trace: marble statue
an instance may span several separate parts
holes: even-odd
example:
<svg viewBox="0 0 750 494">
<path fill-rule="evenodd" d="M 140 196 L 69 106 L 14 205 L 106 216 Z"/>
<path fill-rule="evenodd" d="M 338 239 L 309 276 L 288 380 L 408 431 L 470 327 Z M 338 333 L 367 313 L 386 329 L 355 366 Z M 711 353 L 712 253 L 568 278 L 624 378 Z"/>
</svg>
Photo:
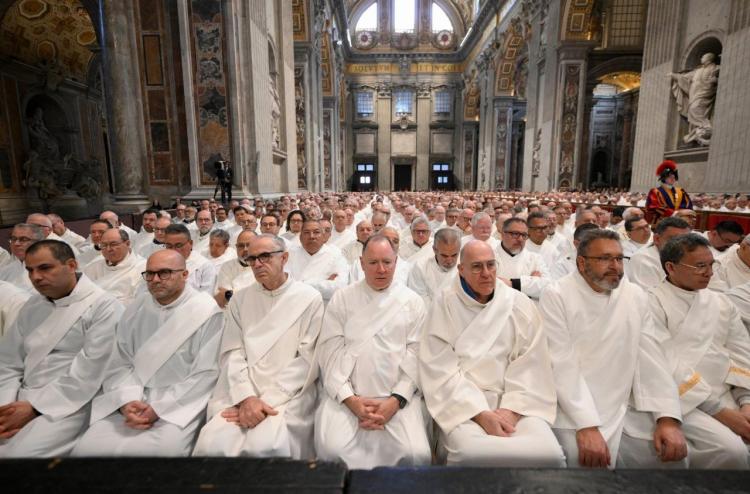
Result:
<svg viewBox="0 0 750 494">
<path fill-rule="evenodd" d="M 269 90 L 271 94 L 272 110 L 271 109 L 272 129 L 272 145 L 273 149 L 280 149 L 281 145 L 280 124 L 280 117 L 281 113 L 279 96 L 276 87 L 276 82 L 274 77 L 270 77 L 270 81 Z"/>
<path fill-rule="evenodd" d="M 676 100 L 678 109 L 681 115 L 687 119 L 689 124 L 689 132 L 682 138 L 685 143 L 695 142 L 700 145 L 705 146 L 709 145 L 712 132 L 712 125 L 711 120 L 716 94 L 719 70 L 719 66 L 714 63 L 716 56 L 712 53 L 706 53 L 701 58 L 701 65 L 693 70 L 682 73 L 669 73 L 671 84 L 672 92 Z"/>
</svg>

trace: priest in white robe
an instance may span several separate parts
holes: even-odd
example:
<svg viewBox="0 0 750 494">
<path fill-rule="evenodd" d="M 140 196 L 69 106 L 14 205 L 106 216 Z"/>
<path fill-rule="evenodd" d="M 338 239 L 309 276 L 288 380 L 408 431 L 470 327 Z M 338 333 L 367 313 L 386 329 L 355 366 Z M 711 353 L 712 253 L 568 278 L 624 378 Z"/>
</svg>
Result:
<svg viewBox="0 0 750 494">
<path fill-rule="evenodd" d="M 649 290 L 649 308 L 655 323 L 656 333 L 679 391 L 683 417 L 683 429 L 689 444 L 689 459 L 691 468 L 708 469 L 748 469 L 748 452 L 746 443 L 750 442 L 750 337 L 735 306 L 724 294 L 708 289 L 711 278 L 714 260 L 707 240 L 698 234 L 688 234 L 672 238 L 661 250 L 661 258 L 668 278 Z"/>
<path fill-rule="evenodd" d="M 728 291 L 734 288 L 750 282 L 750 236 L 746 236 L 737 248 L 732 250 L 723 255 L 720 259 L 720 264 L 717 268 L 717 275 L 725 285 Z"/>
<path fill-rule="evenodd" d="M 156 221 L 153 230 L 154 236 L 151 242 L 140 246 L 139 250 L 135 251 L 142 259 L 147 259 L 155 252 L 165 249 L 164 242 L 165 241 L 166 229 L 172 223 L 170 218 L 164 217 L 159 217 Z"/>
<path fill-rule="evenodd" d="M 577 271 L 576 262 L 578 245 L 585 235 L 590 231 L 599 229 L 597 225 L 590 223 L 584 223 L 575 229 L 573 236 L 573 245 L 576 249 L 576 251 L 572 253 L 566 253 L 560 256 L 555 264 L 552 265 L 550 269 L 550 277 L 554 280 L 558 280 L 569 274 Z"/>
<path fill-rule="evenodd" d="M 413 265 L 399 256 L 394 277 L 394 283 L 400 283 L 407 285 L 408 279 Z M 393 245 L 395 250 L 399 255 L 400 236 L 397 230 L 392 227 L 385 227 L 380 230 L 380 234 L 385 236 L 390 240 Z M 365 277 L 361 262 L 355 262 L 351 267 L 349 273 L 349 283 L 353 284 L 361 280 Z"/>
<path fill-rule="evenodd" d="M 304 283 L 292 279 L 284 270 L 288 257 L 283 240 L 273 235 L 264 234 L 252 239 L 245 258 L 253 270 L 256 283 L 233 296 L 227 311 L 227 322 L 221 348 L 221 375 L 208 406 L 208 422 L 201 432 L 193 454 L 199 456 L 290 457 L 296 459 L 311 459 L 315 457 L 313 446 L 313 421 L 317 390 L 315 383 L 318 373 L 314 351 L 323 316 L 323 301 L 318 291 Z"/>
<path fill-rule="evenodd" d="M 425 307 L 420 297 L 404 285 L 393 282 L 398 256 L 389 239 L 381 235 L 374 235 L 367 241 L 361 258 L 365 279 L 336 292 L 326 310 L 318 350 L 324 394 L 315 416 L 315 447 L 318 458 L 328 461 L 343 461 L 350 468 L 373 468 L 379 466 L 405 466 L 429 464 L 431 455 L 423 413 L 422 399 L 418 389 L 417 360 L 420 332 L 425 313 Z"/>
<path fill-rule="evenodd" d="M 558 400 L 558 410 L 553 429 L 565 453 L 568 467 L 649 468 L 686 468 L 687 444 L 680 428 L 681 413 L 677 390 L 660 347 L 654 336 L 654 329 L 649 312 L 642 309 L 648 305 L 646 294 L 638 286 L 623 279 L 623 254 L 619 236 L 615 231 L 595 229 L 586 234 L 579 242 L 576 270 L 548 287 L 542 295 L 539 306 L 550 351 Z M 628 416 L 636 423 L 645 425 L 630 436 L 625 431 Z"/>
<path fill-rule="evenodd" d="M 216 229 L 210 232 L 209 245 L 200 253 L 212 263 L 218 272 L 223 264 L 231 260 L 236 259 L 237 255 L 236 249 L 230 247 L 230 235 L 224 230 L 220 229 Z"/>
<path fill-rule="evenodd" d="M 96 457 L 106 456 L 185 457 L 191 453 L 200 427 L 204 420 L 207 403 L 218 377 L 218 354 L 223 324 L 223 314 L 210 295 L 195 290 L 187 283 L 188 275 L 184 258 L 174 250 L 165 250 L 153 254 L 148 260 L 144 273 L 148 291 L 140 294 L 118 323 L 115 346 L 107 366 L 101 391 L 92 401 L 90 426 L 76 444 L 71 456 Z"/>
<path fill-rule="evenodd" d="M 541 257 L 548 269 L 555 264 L 560 256 L 560 250 L 548 238 L 548 231 L 550 228 L 549 221 L 544 213 L 540 212 L 534 212 L 527 217 L 528 239 L 525 244 L 524 250 L 537 254 Z"/>
<path fill-rule="evenodd" d="M 343 250 L 347 245 L 356 240 L 356 234 L 347 226 L 347 216 L 345 210 L 339 209 L 334 212 L 332 217 L 333 223 L 333 228 L 329 242 L 330 244 Z"/>
<path fill-rule="evenodd" d="M 324 243 L 322 227 L 317 220 L 308 220 L 303 223 L 299 238 L 301 245 L 293 246 L 289 249 L 289 261 L 286 267 L 293 279 L 304 282 L 319 291 L 325 302 L 329 301 L 336 290 L 344 287 L 348 284 L 349 268 L 342 254 Z"/>
<path fill-rule="evenodd" d="M 429 222 L 425 216 L 418 216 L 413 219 L 409 228 L 410 235 L 405 235 L 401 237 L 399 252 L 402 258 L 411 262 L 415 262 L 424 257 L 429 257 L 432 252 L 432 242 L 431 237 L 432 233 Z"/>
<path fill-rule="evenodd" d="M 152 243 L 155 237 L 154 228 L 159 217 L 159 211 L 155 209 L 148 209 L 142 213 L 142 223 L 139 233 L 134 237 L 130 237 L 133 244 L 133 247 L 136 252 L 140 252 L 143 247 Z"/>
<path fill-rule="evenodd" d="M 508 220 L 503 224 L 502 240 L 495 252 L 497 262 L 498 260 L 496 274 L 505 284 L 525 294 L 536 301 L 541 294 L 542 290 L 550 283 L 551 279 L 548 268 L 539 254 L 528 251 L 525 247 L 528 236 L 528 227 L 523 219 L 515 217 Z"/>
<path fill-rule="evenodd" d="M 119 229 L 110 229 L 103 234 L 100 245 L 102 256 L 90 263 L 82 270 L 93 282 L 116 298 L 125 306 L 130 304 L 144 287 L 142 282 L 141 273 L 145 268 L 146 261 L 131 251 L 131 243 L 127 238 L 127 233 Z"/>
<path fill-rule="evenodd" d="M 493 250 L 498 247 L 500 240 L 492 235 L 493 222 L 488 213 L 482 212 L 474 214 L 471 220 L 471 234 L 463 236 L 461 239 L 461 247 L 472 240 L 480 240 L 486 242 Z"/>
<path fill-rule="evenodd" d="M 194 250 L 202 254 L 209 247 L 210 235 L 213 229 L 213 219 L 210 211 L 206 210 L 201 210 L 196 215 L 196 220 L 197 230 L 192 232 L 193 250 Z"/>
<path fill-rule="evenodd" d="M 342 254 L 345 258 L 348 264 L 358 263 L 362 253 L 362 248 L 366 240 L 372 235 L 374 230 L 372 224 L 369 220 L 361 220 L 356 227 L 356 239 L 345 246 L 342 250 Z"/>
<path fill-rule="evenodd" d="M 84 237 L 67 228 L 63 220 L 59 215 L 52 213 L 46 215 L 50 220 L 52 224 L 52 231 L 63 241 L 80 250 L 81 246 L 87 241 Z"/>
<path fill-rule="evenodd" d="M 45 239 L 63 241 L 69 245 L 76 256 L 80 253 L 76 247 L 62 239 L 53 230 L 52 220 L 47 215 L 40 213 L 32 213 L 27 216 L 26 223 L 38 226 L 42 231 Z"/>
<path fill-rule="evenodd" d="M 100 213 L 99 219 L 107 221 L 113 228 L 117 228 L 124 229 L 128 234 L 130 239 L 135 239 L 138 234 L 137 232 L 125 224 L 121 222 L 117 214 L 112 211 L 107 210 Z"/>
<path fill-rule="evenodd" d="M 30 293 L 36 293 L 26 271 L 25 260 L 27 249 L 34 243 L 44 239 L 42 230 L 35 225 L 21 223 L 14 226 L 11 232 L 10 238 L 11 260 L 0 267 L 0 281 L 4 281 L 13 285 Z"/>
<path fill-rule="evenodd" d="M 651 228 L 648 222 L 643 218 L 635 218 L 624 221 L 624 237 L 621 236 L 624 257 L 631 258 L 639 251 L 647 247 L 652 235 Z"/>
<path fill-rule="evenodd" d="M 453 283 L 437 295 L 425 320 L 419 358 L 419 373 L 427 407 L 440 429 L 438 441 L 438 458 L 447 460 L 448 465 L 511 467 L 565 467 L 564 455 L 550 427 L 555 418 L 556 396 L 550 358 L 539 312 L 527 296 L 508 287 L 496 277 L 496 260 L 492 250 L 485 242 L 473 241 L 462 248 L 458 272 Z"/>
<path fill-rule="evenodd" d="M 0 297 L 0 339 L 5 334 L 17 317 L 22 307 L 30 297 L 31 293 L 21 289 L 10 283 L 4 281 L 0 281 L 0 293 L 2 293 L 2 297 Z"/>
<path fill-rule="evenodd" d="M 111 224 L 105 220 L 94 220 L 89 227 L 90 234 L 87 240 L 80 249 L 80 253 L 76 257 L 79 265 L 79 269 L 85 268 L 88 264 L 101 257 L 101 249 L 100 245 L 102 236 L 105 232 L 113 228 Z"/>
<path fill-rule="evenodd" d="M 167 227 L 165 235 L 165 245 L 166 249 L 172 249 L 176 250 L 185 257 L 187 269 L 189 273 L 189 284 L 197 290 L 213 294 L 215 289 L 217 275 L 217 271 L 214 265 L 207 259 L 197 252 L 192 249 L 193 242 L 189 231 L 185 226 L 177 224 L 172 224 Z"/>
<path fill-rule="evenodd" d="M 256 235 L 250 231 L 243 231 L 238 237 L 235 246 L 236 258 L 224 263 L 221 267 L 217 279 L 217 288 L 215 294 L 215 298 L 220 307 L 224 308 L 235 292 L 256 282 L 251 267 L 244 259 L 250 254 L 250 248 L 252 241 Z"/>
<path fill-rule="evenodd" d="M 670 239 L 676 236 L 690 233 L 690 227 L 685 221 L 674 217 L 669 217 L 661 220 L 655 227 L 652 244 L 633 255 L 626 267 L 626 273 L 629 280 L 637 284 L 646 290 L 658 284 L 666 277 L 660 261 L 659 251 Z"/>
<path fill-rule="evenodd" d="M 0 341 L 0 458 L 19 457 L 50 457 L 67 455 L 88 422 L 90 402 L 100 387 L 107 361 L 112 350 L 116 324 L 123 312 L 123 307 L 116 299 L 99 288 L 84 275 L 76 273 L 77 264 L 71 248 L 63 242 L 43 240 L 28 249 L 25 261 L 29 277 L 38 293 L 32 296 L 24 306 L 4 337 Z"/>
<path fill-rule="evenodd" d="M 439 230 L 434 234 L 433 249 L 434 256 L 421 259 L 412 267 L 407 282 L 407 286 L 420 295 L 425 303 L 425 307 L 429 308 L 435 296 L 443 290 L 452 280 L 456 276 L 458 259 L 461 242 L 461 235 L 454 229 L 446 227 Z"/>
</svg>

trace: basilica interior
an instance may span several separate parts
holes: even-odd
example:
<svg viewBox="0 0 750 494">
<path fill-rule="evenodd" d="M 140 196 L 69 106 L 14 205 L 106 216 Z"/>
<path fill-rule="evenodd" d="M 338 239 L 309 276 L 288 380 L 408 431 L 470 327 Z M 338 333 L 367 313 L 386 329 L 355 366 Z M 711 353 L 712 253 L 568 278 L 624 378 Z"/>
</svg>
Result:
<svg viewBox="0 0 750 494">
<path fill-rule="evenodd" d="M 199 198 L 213 195 L 217 161 L 231 164 L 235 197 L 270 196 L 302 192 L 468 190 L 510 190 L 529 191 L 613 189 L 645 191 L 657 184 L 654 169 L 665 158 L 681 164 L 681 185 L 692 192 L 733 193 L 750 191 L 750 142 L 747 53 L 750 48 L 750 2 L 743 0 L 117 0 L 0 0 L 0 224 L 13 224 L 31 211 L 53 211 L 70 218 L 91 216 L 106 208 L 127 212 L 140 211 L 155 201 L 170 205 L 176 197 Z M 697 68 L 705 54 L 713 53 L 721 70 L 711 109 L 710 137 L 691 139 L 692 125 L 675 96 L 670 74 L 685 74 Z"/>
</svg>

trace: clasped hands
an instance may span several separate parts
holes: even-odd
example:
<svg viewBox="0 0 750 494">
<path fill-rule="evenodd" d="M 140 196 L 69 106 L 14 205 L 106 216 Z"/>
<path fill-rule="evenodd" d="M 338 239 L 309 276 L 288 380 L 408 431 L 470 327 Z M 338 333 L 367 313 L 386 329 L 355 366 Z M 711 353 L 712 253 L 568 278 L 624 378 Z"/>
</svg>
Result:
<svg viewBox="0 0 750 494">
<path fill-rule="evenodd" d="M 379 398 L 367 398 L 354 395 L 345 399 L 343 402 L 359 420 L 359 427 L 365 430 L 384 430 L 385 426 L 399 410 L 399 402 L 395 397 Z"/>
<path fill-rule="evenodd" d="M 15 401 L 0 407 L 0 439 L 9 439 L 19 432 L 23 427 L 37 416 L 30 402 L 26 401 Z"/>
<path fill-rule="evenodd" d="M 492 410 L 486 410 L 478 414 L 472 418 L 487 434 L 500 437 L 509 437 L 516 431 L 515 427 L 522 416 L 511 410 L 503 408 L 499 408 Z"/>
<path fill-rule="evenodd" d="M 145 430 L 150 429 L 159 418 L 151 406 L 141 401 L 136 400 L 127 403 L 120 408 L 120 412 L 125 418 L 125 424 L 126 426 L 136 430 Z"/>
<path fill-rule="evenodd" d="M 250 396 L 235 406 L 225 409 L 221 415 L 227 422 L 234 423 L 243 428 L 254 428 L 259 424 L 268 416 L 275 416 L 279 412 L 259 398 L 254 396 Z"/>
</svg>

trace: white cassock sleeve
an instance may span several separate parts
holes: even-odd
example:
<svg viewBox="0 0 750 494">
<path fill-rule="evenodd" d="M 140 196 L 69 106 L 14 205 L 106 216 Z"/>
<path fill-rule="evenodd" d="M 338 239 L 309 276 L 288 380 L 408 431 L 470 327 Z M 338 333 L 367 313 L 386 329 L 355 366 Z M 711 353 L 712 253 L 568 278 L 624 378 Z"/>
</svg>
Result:
<svg viewBox="0 0 750 494">
<path fill-rule="evenodd" d="M 190 353 L 195 356 L 186 378 L 175 385 L 150 388 L 148 402 L 160 418 L 181 427 L 185 427 L 197 416 L 204 413 L 211 393 L 216 383 L 219 371 L 218 364 L 218 357 L 223 325 L 223 313 L 216 313 L 188 340 Z"/>
<path fill-rule="evenodd" d="M 406 352 L 403 359 L 399 365 L 399 370 L 398 379 L 393 388 L 392 393 L 396 393 L 410 402 L 417 389 L 418 363 L 419 346 L 421 337 L 422 330 L 426 316 L 426 311 L 422 301 L 418 298 L 420 308 L 415 319 L 409 327 L 406 342 Z"/>
<path fill-rule="evenodd" d="M 330 300 L 333 295 L 338 289 L 346 287 L 349 282 L 349 266 L 343 256 L 337 255 L 335 260 L 332 264 L 332 272 L 328 275 L 337 274 L 336 278 L 332 280 L 326 279 L 315 281 L 306 281 L 305 283 L 314 288 L 320 292 L 324 300 Z"/>
<path fill-rule="evenodd" d="M 343 360 L 346 354 L 344 333 L 345 319 L 345 304 L 339 300 L 341 292 L 335 293 L 326 309 L 323 319 L 320 337 L 318 344 L 318 360 L 325 390 L 334 401 L 342 402 L 347 398 L 354 395 L 353 387 L 350 381 L 350 375 L 345 375 L 341 369 Z"/>
<path fill-rule="evenodd" d="M 667 315 L 656 297 L 651 294 L 648 298 L 650 311 L 654 325 L 654 332 L 656 339 L 663 348 L 671 374 L 678 387 L 682 414 L 685 415 L 703 403 L 711 397 L 712 391 L 710 384 L 705 381 L 701 375 L 683 361 L 665 344 L 672 336 L 666 325 Z"/>
<path fill-rule="evenodd" d="M 215 266 L 209 262 L 205 262 L 199 269 L 199 274 L 198 272 L 200 286 L 198 287 L 199 291 L 205 292 L 213 295 L 215 290 L 217 278 L 217 271 Z"/>
<path fill-rule="evenodd" d="M 542 315 L 544 331 L 547 338 L 552 362 L 555 385 L 559 405 L 575 424 L 576 430 L 591 427 L 599 427 L 603 425 L 598 413 L 595 401 L 585 380 L 580 371 L 578 359 L 565 318 L 564 300 L 556 290 L 550 289 L 545 291 L 539 302 L 539 309 Z"/>
<path fill-rule="evenodd" d="M 537 271 L 541 273 L 541 276 L 520 276 L 521 291 L 529 297 L 535 299 L 539 299 L 544 289 L 551 281 L 551 276 L 549 270 L 541 256 L 539 256 L 533 266 L 532 272 Z"/>
<path fill-rule="evenodd" d="M 457 354 L 454 349 L 455 342 L 462 328 L 456 328 L 442 292 L 435 299 L 425 320 L 421 344 L 419 351 L 419 367 L 421 386 L 429 412 L 444 432 L 449 433 L 458 425 L 489 409 L 487 400 L 482 390 L 464 374 Z"/>
<path fill-rule="evenodd" d="M 430 297 L 430 292 L 423 275 L 422 267 L 426 265 L 422 263 L 417 263 L 411 268 L 407 281 L 407 286 L 421 296 L 426 305 L 431 302 Z"/>
<path fill-rule="evenodd" d="M 298 394 L 305 384 L 311 371 L 317 373 L 317 364 L 315 358 L 315 350 L 317 339 L 319 335 L 324 313 L 322 298 L 316 297 L 310 308 L 302 314 L 300 326 L 304 332 L 300 337 L 296 355 L 276 377 L 275 386 L 263 392 L 260 398 L 271 407 L 277 407 L 287 403 Z M 311 383 L 315 376 L 310 376 Z"/>
</svg>

